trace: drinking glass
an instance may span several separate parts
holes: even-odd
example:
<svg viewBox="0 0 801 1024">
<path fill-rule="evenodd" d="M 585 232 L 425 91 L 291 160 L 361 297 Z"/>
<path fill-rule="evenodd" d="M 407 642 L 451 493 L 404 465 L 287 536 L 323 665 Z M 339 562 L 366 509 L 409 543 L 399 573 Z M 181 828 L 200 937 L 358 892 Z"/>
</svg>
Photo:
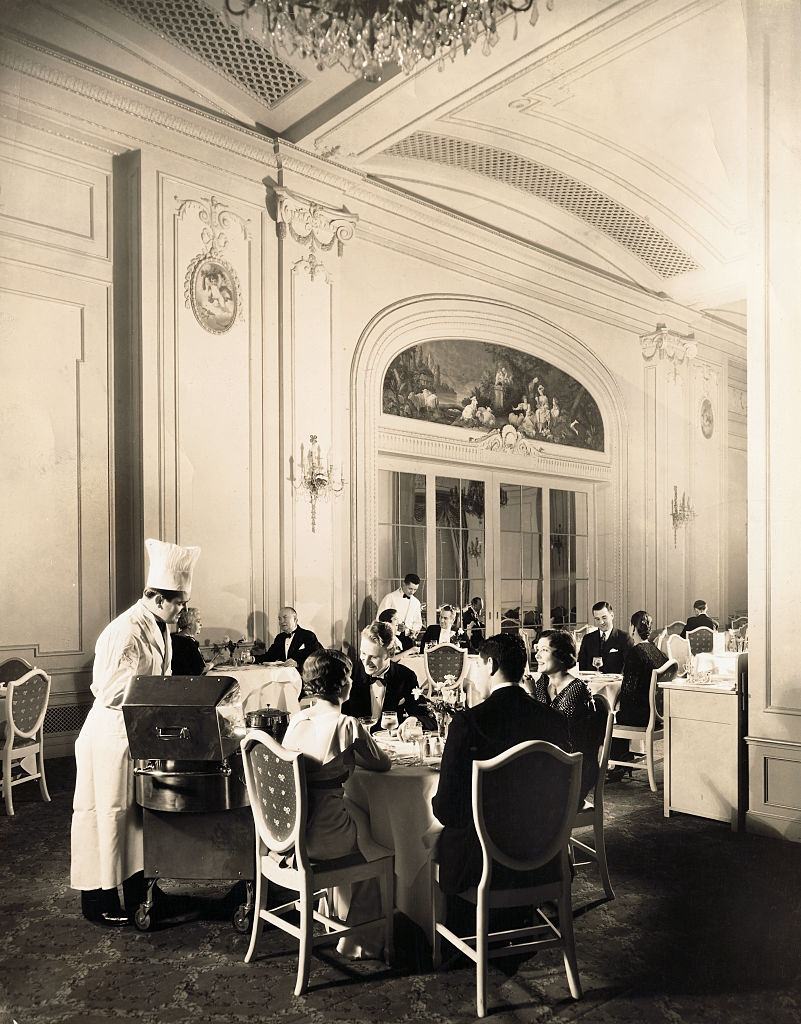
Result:
<svg viewBox="0 0 801 1024">
<path fill-rule="evenodd" d="M 377 722 L 377 718 L 373 716 L 363 716 L 358 718 L 360 722 L 365 728 L 369 733 Z"/>
<path fill-rule="evenodd" d="M 395 736 L 397 733 L 399 723 L 398 722 L 398 716 L 397 712 L 383 712 L 381 718 L 381 726 L 382 730 L 386 730 L 391 736 Z"/>
<path fill-rule="evenodd" d="M 592 660 L 592 664 L 595 670 L 600 672 L 603 667 L 603 658 L 600 656 L 595 656 Z"/>
</svg>

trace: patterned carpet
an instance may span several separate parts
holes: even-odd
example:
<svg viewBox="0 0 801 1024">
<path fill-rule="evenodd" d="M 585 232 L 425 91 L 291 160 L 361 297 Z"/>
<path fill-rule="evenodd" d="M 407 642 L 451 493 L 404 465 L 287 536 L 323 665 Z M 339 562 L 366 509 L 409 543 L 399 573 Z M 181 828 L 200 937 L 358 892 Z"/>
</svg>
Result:
<svg viewBox="0 0 801 1024">
<path fill-rule="evenodd" d="M 76 895 L 68 889 L 69 831 L 74 765 L 66 758 L 48 763 L 52 804 L 42 804 L 35 784 L 15 789 L 16 817 L 0 817 L 0 1020 L 4 1024 L 102 1024 L 119 1021 L 159 1024 L 306 1022 L 313 1024 L 385 1024 L 475 1020 L 474 974 L 458 962 L 437 973 L 413 967 L 419 956 L 409 922 L 397 917 L 398 966 L 390 969 L 376 962 L 346 963 L 327 951 L 313 958 L 310 993 L 300 999 L 292 994 L 296 964 L 289 938 L 273 931 L 264 934 L 259 962 L 243 964 L 248 939 L 233 930 L 219 890 L 182 887 L 195 905 L 194 918 L 144 934 L 100 928 L 82 920 Z M 608 854 L 617 900 L 592 907 L 576 918 L 576 943 L 585 998 L 576 1004 L 569 997 L 560 954 L 548 949 L 516 966 L 490 968 L 489 1003 L 491 1018 L 499 1024 L 560 1021 L 614 1024 L 718 1024 L 797 1024 L 801 1019 L 801 846 L 731 832 L 725 826 L 685 816 L 663 819 L 660 800 L 641 781 L 626 781 L 608 788 Z M 574 902 L 578 908 L 603 894 L 594 871 L 584 868 L 574 884 Z"/>
</svg>

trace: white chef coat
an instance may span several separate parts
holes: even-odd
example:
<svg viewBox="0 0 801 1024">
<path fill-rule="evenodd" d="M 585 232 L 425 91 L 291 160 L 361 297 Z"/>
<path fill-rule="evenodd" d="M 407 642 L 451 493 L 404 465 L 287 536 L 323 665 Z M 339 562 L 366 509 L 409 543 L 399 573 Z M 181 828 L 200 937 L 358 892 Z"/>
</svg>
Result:
<svg viewBox="0 0 801 1024">
<path fill-rule="evenodd" d="M 92 689 L 95 700 L 75 745 L 77 771 L 71 835 L 71 887 L 83 890 L 114 888 L 131 875 L 143 869 L 141 811 L 135 802 L 132 768 L 121 705 L 127 684 L 137 675 L 170 675 L 171 647 L 169 631 L 163 637 L 155 618 L 141 600 L 110 623 L 101 633 L 95 648 Z"/>
<path fill-rule="evenodd" d="M 421 603 L 414 594 L 406 598 L 401 587 L 385 596 L 379 605 L 377 617 L 387 609 L 395 609 L 398 614 L 398 622 L 405 625 L 412 634 L 416 634 L 422 630 L 422 608 Z"/>
</svg>

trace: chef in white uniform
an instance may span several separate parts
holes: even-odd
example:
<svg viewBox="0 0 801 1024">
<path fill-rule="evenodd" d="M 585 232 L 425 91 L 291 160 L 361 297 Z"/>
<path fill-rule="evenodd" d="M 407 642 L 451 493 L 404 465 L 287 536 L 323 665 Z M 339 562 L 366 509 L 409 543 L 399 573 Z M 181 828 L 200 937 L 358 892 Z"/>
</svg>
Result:
<svg viewBox="0 0 801 1024">
<path fill-rule="evenodd" d="M 75 745 L 77 772 L 71 835 L 71 887 L 80 890 L 83 916 L 97 923 L 115 926 L 127 924 L 130 918 L 121 912 L 117 886 L 123 884 L 126 908 L 131 914 L 140 900 L 143 884 L 142 812 L 135 802 L 133 774 L 121 704 L 129 682 L 137 675 L 170 675 L 171 645 L 168 625 L 176 622 L 190 595 L 193 569 L 201 550 L 197 547 L 184 547 L 150 538 L 145 543 L 150 564 L 142 598 L 104 628 L 96 643 L 92 688 L 95 699 Z"/>
</svg>

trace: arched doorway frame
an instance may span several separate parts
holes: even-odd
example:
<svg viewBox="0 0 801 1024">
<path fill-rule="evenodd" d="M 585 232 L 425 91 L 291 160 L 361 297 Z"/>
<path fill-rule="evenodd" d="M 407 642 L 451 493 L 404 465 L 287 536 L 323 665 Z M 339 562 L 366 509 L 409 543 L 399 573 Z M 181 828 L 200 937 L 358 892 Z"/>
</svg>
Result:
<svg viewBox="0 0 801 1024">
<path fill-rule="evenodd" d="M 592 481 L 596 486 L 596 507 L 609 527 L 591 568 L 592 579 L 605 590 L 603 596 L 619 607 L 626 589 L 628 517 L 624 515 L 628 458 L 626 425 L 623 401 L 613 377 L 587 343 L 539 314 L 509 303 L 477 296 L 444 293 L 413 296 L 392 304 L 379 311 L 364 328 L 355 349 L 351 367 L 351 545 L 351 601 L 360 626 L 369 618 L 379 596 L 371 593 L 376 573 L 378 464 L 381 451 L 407 455 L 417 460 L 453 461 L 455 465 L 477 465 Z M 539 356 L 577 379 L 595 399 L 604 423 L 604 452 L 592 452 L 543 442 L 534 454 L 486 447 L 486 439 L 477 440 L 462 428 L 403 419 L 382 413 L 382 389 L 385 372 L 397 354 L 416 344 L 441 339 L 471 339 L 501 344 Z"/>
</svg>

